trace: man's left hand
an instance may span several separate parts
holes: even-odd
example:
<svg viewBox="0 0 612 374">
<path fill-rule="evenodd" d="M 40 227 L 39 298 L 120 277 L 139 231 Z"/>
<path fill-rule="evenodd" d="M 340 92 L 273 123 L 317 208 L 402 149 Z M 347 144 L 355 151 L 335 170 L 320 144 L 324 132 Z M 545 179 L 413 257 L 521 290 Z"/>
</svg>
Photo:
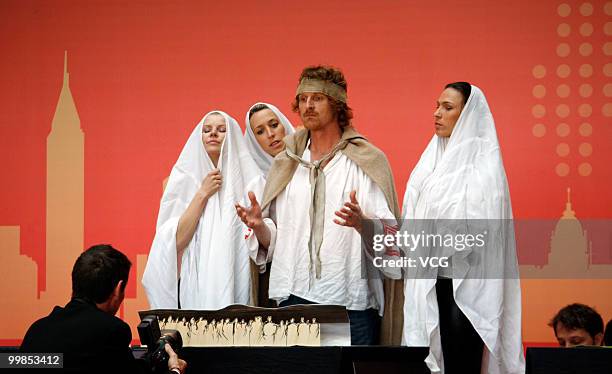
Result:
<svg viewBox="0 0 612 374">
<path fill-rule="evenodd" d="M 173 373 L 183 374 L 187 367 L 187 363 L 183 360 L 178 358 L 178 355 L 174 351 L 170 345 L 166 343 L 164 347 L 165 351 L 169 355 L 168 364 L 168 370 Z"/>
<path fill-rule="evenodd" d="M 342 220 L 336 218 L 334 221 L 336 224 L 353 228 L 361 234 L 362 228 L 362 220 L 367 219 L 364 215 L 356 198 L 356 191 L 354 190 L 350 192 L 350 201 L 344 203 L 344 207 L 339 210 L 335 212 L 335 215 L 341 218 Z"/>
</svg>

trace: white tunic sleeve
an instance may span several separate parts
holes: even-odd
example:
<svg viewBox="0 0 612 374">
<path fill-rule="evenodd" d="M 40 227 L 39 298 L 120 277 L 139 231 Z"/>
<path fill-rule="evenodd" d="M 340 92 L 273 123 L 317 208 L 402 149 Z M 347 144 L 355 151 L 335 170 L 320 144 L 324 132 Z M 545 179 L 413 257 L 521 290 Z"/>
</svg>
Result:
<svg viewBox="0 0 612 374">
<path fill-rule="evenodd" d="M 277 228 L 275 223 L 276 215 L 276 200 L 274 200 L 269 207 L 262 212 L 264 218 L 263 220 L 270 232 L 270 242 L 267 250 L 260 245 L 258 240 L 252 229 L 246 228 L 244 237 L 247 242 L 250 257 L 254 261 L 256 265 L 260 266 L 260 272 L 265 272 L 266 268 L 266 264 L 272 261 L 274 251 L 276 244 L 276 240 Z"/>
<path fill-rule="evenodd" d="M 265 271 L 265 265 L 271 261 L 272 261 L 274 249 L 276 244 L 276 224 L 269 218 L 264 218 L 264 222 L 270 231 L 270 243 L 267 250 L 262 247 L 252 229 L 246 228 L 244 237 L 247 242 L 249 253 L 249 255 L 256 265 L 261 266 L 260 271 Z"/>
</svg>

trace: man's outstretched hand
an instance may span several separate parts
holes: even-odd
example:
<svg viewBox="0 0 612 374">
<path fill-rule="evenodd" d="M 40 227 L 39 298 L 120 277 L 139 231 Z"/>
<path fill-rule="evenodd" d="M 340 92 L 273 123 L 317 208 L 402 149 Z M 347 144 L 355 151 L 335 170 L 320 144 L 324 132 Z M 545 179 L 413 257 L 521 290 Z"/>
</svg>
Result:
<svg viewBox="0 0 612 374">
<path fill-rule="evenodd" d="M 262 212 L 261 207 L 258 202 L 255 195 L 252 191 L 248 191 L 248 195 L 251 205 L 250 207 L 244 207 L 237 203 L 235 205 L 236 210 L 237 214 L 244 224 L 251 229 L 255 229 L 260 227 L 263 223 Z"/>
<path fill-rule="evenodd" d="M 356 191 L 354 190 L 350 192 L 350 201 L 344 203 L 344 206 L 340 210 L 335 212 L 335 215 L 341 218 L 342 220 L 336 218 L 334 221 L 336 224 L 344 226 L 351 227 L 361 233 L 362 229 L 362 220 L 367 219 L 364 215 L 356 198 Z"/>
<path fill-rule="evenodd" d="M 235 205 L 236 211 L 238 216 L 246 226 L 253 230 L 261 247 L 263 247 L 266 252 L 270 244 L 271 236 L 270 230 L 263 220 L 261 207 L 256 198 L 255 194 L 251 191 L 248 191 L 248 196 L 251 206 L 249 207 L 244 207 L 237 203 Z"/>
</svg>

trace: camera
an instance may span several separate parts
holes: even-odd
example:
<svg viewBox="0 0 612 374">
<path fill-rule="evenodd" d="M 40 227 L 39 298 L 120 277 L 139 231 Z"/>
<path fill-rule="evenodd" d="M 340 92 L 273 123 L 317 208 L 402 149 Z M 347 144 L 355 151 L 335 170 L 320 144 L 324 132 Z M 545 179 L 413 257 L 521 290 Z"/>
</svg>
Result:
<svg viewBox="0 0 612 374">
<path fill-rule="evenodd" d="M 158 319 L 156 315 L 150 315 L 143 318 L 137 328 L 140 339 L 142 344 L 147 346 L 148 350 L 148 360 L 154 372 L 166 372 L 167 368 L 169 356 L 165 350 L 165 343 L 169 344 L 174 351 L 178 354 L 183 344 L 181 335 L 179 331 L 170 329 L 160 330 Z"/>
</svg>

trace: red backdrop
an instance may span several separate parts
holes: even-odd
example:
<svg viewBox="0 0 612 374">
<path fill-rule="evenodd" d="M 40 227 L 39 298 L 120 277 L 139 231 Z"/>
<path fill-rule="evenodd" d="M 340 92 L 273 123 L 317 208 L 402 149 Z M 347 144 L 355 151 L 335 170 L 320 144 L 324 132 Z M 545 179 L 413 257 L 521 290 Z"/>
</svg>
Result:
<svg viewBox="0 0 612 374">
<path fill-rule="evenodd" d="M 274 102 L 296 125 L 300 120 L 289 108 L 300 71 L 306 65 L 324 63 L 341 67 L 348 80 L 349 102 L 355 113 L 354 125 L 389 156 L 401 201 L 407 179 L 433 132 L 432 115 L 437 97 L 445 83 L 464 79 L 483 88 L 495 117 L 516 217 L 558 218 L 564 208 L 567 187 L 572 187 L 572 203 L 580 218 L 610 218 L 612 196 L 607 187 L 612 174 L 610 163 L 610 119 L 612 2 L 600 1 L 530 1 L 498 2 L 470 0 L 448 2 L 408 1 L 312 1 L 308 2 L 198 1 L 2 1 L 0 5 L 0 71 L 2 86 L 0 93 L 0 225 L 20 225 L 20 251 L 38 263 L 38 290 L 45 290 L 45 230 L 46 142 L 62 82 L 64 49 L 68 51 L 70 85 L 85 137 L 84 247 L 101 242 L 111 243 L 131 256 L 148 253 L 153 236 L 162 184 L 193 127 L 205 113 L 213 109 L 225 110 L 243 125 L 245 111 L 256 101 Z M 570 135 L 561 136 L 560 122 L 570 125 Z M 612 263 L 612 254 L 603 250 L 600 261 Z M 570 154 L 561 157 L 560 142 L 569 145 Z M 557 92 L 560 84 L 568 85 L 569 97 Z M 127 295 L 134 294 L 136 281 L 131 283 Z M 560 104 L 568 104 L 569 114 L 565 116 Z M 591 154 L 580 146 L 587 141 Z M 592 125 L 589 133 L 581 123 Z M 540 104 L 547 112 L 540 117 Z"/>
</svg>

